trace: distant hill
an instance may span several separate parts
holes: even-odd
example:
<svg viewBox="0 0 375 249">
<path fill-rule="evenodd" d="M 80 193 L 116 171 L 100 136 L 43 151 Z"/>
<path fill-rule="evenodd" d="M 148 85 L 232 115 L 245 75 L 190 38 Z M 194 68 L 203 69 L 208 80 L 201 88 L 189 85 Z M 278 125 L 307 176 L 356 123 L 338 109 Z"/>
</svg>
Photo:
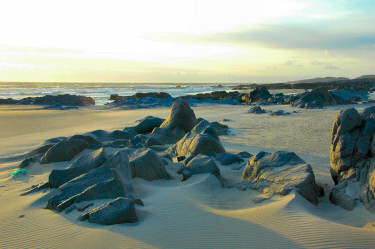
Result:
<svg viewBox="0 0 375 249">
<path fill-rule="evenodd" d="M 361 76 L 354 79 L 375 79 L 375 75 L 363 75 Z"/>
<path fill-rule="evenodd" d="M 303 80 L 293 81 L 287 82 L 290 83 L 294 84 L 305 83 L 327 83 L 341 81 L 350 80 L 349 78 L 343 77 L 320 77 L 318 78 L 307 79 Z"/>
</svg>

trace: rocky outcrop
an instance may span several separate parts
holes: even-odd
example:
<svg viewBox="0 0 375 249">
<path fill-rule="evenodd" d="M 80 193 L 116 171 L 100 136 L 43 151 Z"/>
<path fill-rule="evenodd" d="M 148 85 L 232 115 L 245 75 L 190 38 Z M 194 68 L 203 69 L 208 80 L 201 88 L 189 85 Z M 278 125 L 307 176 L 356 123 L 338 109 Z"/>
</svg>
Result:
<svg viewBox="0 0 375 249">
<path fill-rule="evenodd" d="M 335 185 L 330 195 L 330 199 L 333 203 L 351 211 L 355 206 L 355 201 L 361 201 L 365 207 L 371 211 L 375 212 L 375 142 L 374 138 L 375 132 L 375 106 L 364 109 L 361 113 L 353 108 L 342 110 L 337 116 L 334 122 L 332 132 L 331 148 L 330 152 L 331 162 L 330 172 Z"/>
<path fill-rule="evenodd" d="M 162 128 L 166 128 L 172 130 L 178 128 L 186 132 L 187 132 L 191 131 L 196 124 L 197 123 L 196 118 L 196 117 L 193 110 L 192 110 L 187 102 L 182 100 L 177 100 L 179 101 L 174 102 L 169 116 L 160 126 Z"/>
<path fill-rule="evenodd" d="M 210 135 L 215 138 L 218 139 L 220 139 L 219 138 L 218 134 L 216 130 L 211 123 L 206 120 L 202 119 L 191 131 L 191 133 L 196 134 L 206 134 Z"/>
<path fill-rule="evenodd" d="M 69 140 L 65 140 L 56 144 L 49 149 L 48 150 L 43 156 L 40 161 L 41 164 L 47 164 L 53 162 L 69 161 L 72 159 L 82 151 L 88 147 L 88 145 L 86 141 L 82 139 L 71 139 Z"/>
<path fill-rule="evenodd" d="M 126 223 L 133 223 L 138 221 L 135 209 L 134 200 L 127 198 L 121 197 L 116 199 L 98 207 L 88 212 L 83 214 L 80 218 L 80 220 L 88 220 L 89 222 L 96 223 L 104 225 L 108 225 Z"/>
<path fill-rule="evenodd" d="M 24 98 L 20 100 L 7 99 L 5 100 L 0 100 L 0 104 L 12 104 L 33 105 L 54 105 L 59 104 L 57 105 L 74 106 L 86 106 L 95 105 L 95 101 L 90 97 L 83 96 L 77 95 L 63 94 L 65 95 L 48 95 L 41 97 L 32 97 Z"/>
<path fill-rule="evenodd" d="M 327 88 L 322 87 L 318 87 L 310 92 L 305 93 L 302 97 L 293 103 L 293 106 L 301 108 L 311 109 L 312 108 L 322 108 L 326 106 L 339 105 L 350 104 L 351 102 L 342 98 L 338 96 L 333 93 L 329 92 Z"/>
<path fill-rule="evenodd" d="M 228 153 L 220 153 L 222 154 L 218 154 L 215 159 L 221 163 L 223 165 L 229 165 L 234 163 L 243 162 L 245 161 L 239 156 L 234 154 Z"/>
<path fill-rule="evenodd" d="M 237 185 L 238 188 L 243 189 L 249 188 L 258 190 L 269 196 L 274 194 L 287 195 L 290 191 L 295 190 L 313 204 L 317 205 L 319 201 L 318 199 L 319 189 L 315 181 L 315 177 L 311 166 L 304 161 L 293 152 L 278 151 L 274 153 L 260 152 L 251 158 L 248 162 L 243 172 L 242 176 L 243 182 Z"/>
<path fill-rule="evenodd" d="M 152 132 L 155 127 L 159 127 L 165 120 L 160 118 L 151 116 L 148 116 L 136 122 L 137 123 L 133 128 L 138 134 L 142 134 Z"/>
<path fill-rule="evenodd" d="M 257 87 L 247 95 L 242 98 L 242 100 L 246 103 L 250 104 L 251 103 L 255 103 L 264 101 L 268 101 L 268 99 L 272 98 L 272 96 L 266 87 L 262 86 L 261 87 Z"/>
</svg>

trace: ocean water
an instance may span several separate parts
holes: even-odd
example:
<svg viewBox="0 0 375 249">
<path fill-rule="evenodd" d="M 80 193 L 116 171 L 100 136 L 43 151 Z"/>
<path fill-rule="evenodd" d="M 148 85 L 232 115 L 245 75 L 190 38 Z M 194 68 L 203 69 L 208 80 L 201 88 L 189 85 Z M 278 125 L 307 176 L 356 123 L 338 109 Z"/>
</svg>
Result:
<svg viewBox="0 0 375 249">
<path fill-rule="evenodd" d="M 177 97 L 190 94 L 203 93 L 215 91 L 230 91 L 235 84 L 175 84 L 171 83 L 157 84 L 141 84 L 119 83 L 0 83 L 0 99 L 7 98 L 20 99 L 28 97 L 38 97 L 48 95 L 54 95 L 67 94 L 82 95 L 91 97 L 96 101 L 96 105 L 103 105 L 111 102 L 109 98 L 111 94 L 117 94 L 121 96 L 131 96 L 138 92 L 167 92 L 173 97 Z"/>
</svg>

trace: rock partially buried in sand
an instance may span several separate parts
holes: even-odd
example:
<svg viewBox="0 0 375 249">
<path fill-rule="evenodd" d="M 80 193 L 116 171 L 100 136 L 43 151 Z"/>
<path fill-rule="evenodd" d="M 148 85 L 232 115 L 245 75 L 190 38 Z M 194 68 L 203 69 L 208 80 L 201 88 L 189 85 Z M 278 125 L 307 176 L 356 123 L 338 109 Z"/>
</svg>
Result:
<svg viewBox="0 0 375 249">
<path fill-rule="evenodd" d="M 267 111 L 263 110 L 260 106 L 256 106 L 251 108 L 248 110 L 248 113 L 259 114 L 263 114 Z"/>
<path fill-rule="evenodd" d="M 356 199 L 361 201 L 368 210 L 375 212 L 375 142 L 374 138 L 375 134 L 375 107 L 373 106 L 368 108 L 364 109 L 362 113 L 358 113 L 353 107 L 342 111 L 338 114 L 334 122 L 332 133 L 331 148 L 330 152 L 331 160 L 331 166 L 330 170 L 332 178 L 336 185 L 333 189 L 330 195 L 330 199 L 333 203 L 342 207 L 348 210 L 354 209 Z M 353 192 L 354 186 L 358 186 L 358 191 Z"/>
<path fill-rule="evenodd" d="M 229 165 L 234 163 L 243 162 L 245 161 L 239 156 L 234 154 L 228 153 L 221 153 L 216 156 L 216 160 L 220 162 L 223 165 Z"/>
<path fill-rule="evenodd" d="M 207 134 L 199 134 L 187 133 L 183 138 L 174 145 L 167 150 L 167 152 L 178 156 L 186 156 L 202 154 L 210 155 L 218 153 L 223 153 L 225 151 L 219 140 Z"/>
<path fill-rule="evenodd" d="M 65 140 L 56 144 L 52 147 L 45 153 L 41 159 L 40 163 L 43 164 L 47 164 L 52 162 L 69 161 L 72 159 L 82 151 L 88 147 L 88 146 L 87 142 L 81 139 L 72 139 L 70 140 Z"/>
<path fill-rule="evenodd" d="M 165 120 L 160 118 L 151 116 L 148 116 L 143 119 L 137 121 L 137 125 L 132 128 L 139 134 L 142 134 L 152 132 L 155 127 L 159 127 Z"/>
<path fill-rule="evenodd" d="M 172 130 L 176 129 L 174 128 L 179 128 L 184 131 L 187 132 L 191 131 L 196 124 L 196 117 L 193 110 L 192 110 L 187 102 L 182 100 L 178 100 L 173 103 L 169 117 L 159 126 L 162 128 L 166 128 Z"/>
<path fill-rule="evenodd" d="M 279 151 L 271 154 L 265 152 L 261 152 L 252 157 L 248 162 L 242 174 L 243 182 L 236 186 L 242 189 L 249 188 L 259 190 L 270 196 L 274 194 L 287 195 L 290 191 L 295 190 L 313 204 L 317 205 L 319 201 L 318 198 L 318 188 L 315 181 L 315 177 L 313 172 L 311 166 L 307 164 L 293 152 Z"/>
<path fill-rule="evenodd" d="M 133 223 L 138 221 L 135 209 L 134 201 L 128 198 L 121 197 L 116 199 L 98 207 L 84 214 L 80 218 L 80 220 L 84 220 L 88 219 L 89 222 L 96 223 L 104 225 L 108 225 L 126 223 Z"/>
<path fill-rule="evenodd" d="M 76 177 L 80 175 L 98 167 L 104 163 L 106 159 L 106 154 L 104 148 L 102 148 L 97 150 L 86 155 L 84 155 L 75 160 L 68 168 L 61 170 L 52 170 L 52 171 L 49 177 L 49 183 L 52 188 L 56 188 Z"/>
<path fill-rule="evenodd" d="M 211 123 L 206 120 L 202 119 L 191 131 L 191 133 L 196 134 L 206 134 L 210 135 L 215 138 L 218 139 L 219 139 L 218 134 L 215 128 Z"/>
<path fill-rule="evenodd" d="M 129 160 L 132 177 L 139 177 L 149 181 L 160 179 L 170 179 L 170 177 L 166 170 L 164 165 L 160 157 L 156 153 L 156 152 L 150 149 L 140 149 L 136 151 L 131 155 Z"/>
</svg>

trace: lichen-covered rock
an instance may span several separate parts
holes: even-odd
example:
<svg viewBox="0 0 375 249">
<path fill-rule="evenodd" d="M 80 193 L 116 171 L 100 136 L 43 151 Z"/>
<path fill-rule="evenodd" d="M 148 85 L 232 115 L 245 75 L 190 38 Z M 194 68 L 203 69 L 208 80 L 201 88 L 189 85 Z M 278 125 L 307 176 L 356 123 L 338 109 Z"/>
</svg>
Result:
<svg viewBox="0 0 375 249">
<path fill-rule="evenodd" d="M 131 155 L 129 160 L 132 177 L 139 177 L 149 181 L 160 179 L 170 179 L 170 177 L 166 170 L 164 165 L 160 157 L 153 150 L 149 149 L 140 149 L 136 151 Z"/>
<path fill-rule="evenodd" d="M 121 197 L 116 199 L 98 207 L 84 214 L 80 218 L 80 220 L 84 220 L 88 219 L 89 222 L 96 223 L 104 225 L 108 225 L 126 223 L 133 223 L 138 221 L 135 209 L 134 200 L 127 198 Z"/>
<path fill-rule="evenodd" d="M 333 189 L 330 195 L 330 200 L 335 204 L 349 210 L 354 208 L 356 200 L 362 202 L 365 207 L 371 211 L 375 212 L 375 145 L 374 139 L 375 131 L 375 107 L 370 107 L 365 109 L 360 113 L 354 108 L 345 109 L 338 114 L 333 124 L 331 146 L 330 153 L 331 165 L 330 170 L 332 178 L 336 185 Z M 358 186 L 359 190 L 359 195 L 347 195 L 348 186 L 352 189 L 354 188 L 349 186 Z"/>
<path fill-rule="evenodd" d="M 162 128 L 166 128 L 172 130 L 176 129 L 174 128 L 179 128 L 184 131 L 187 132 L 191 131 L 196 124 L 196 117 L 193 110 L 192 110 L 187 102 L 182 100 L 178 100 L 173 103 L 169 117 L 159 126 Z"/>
<path fill-rule="evenodd" d="M 69 161 L 72 159 L 82 151 L 88 147 L 88 145 L 86 141 L 82 139 L 72 139 L 68 140 L 65 140 L 56 144 L 49 149 L 48 150 L 43 156 L 41 159 L 40 163 L 43 164 L 47 164 L 52 162 Z"/>
<path fill-rule="evenodd" d="M 202 154 L 209 155 L 226 152 L 223 147 L 219 140 L 207 134 L 194 134 L 189 132 L 179 141 L 168 149 L 167 152 L 178 156 L 186 156 Z"/>
<path fill-rule="evenodd" d="M 319 201 L 318 198 L 318 189 L 315 181 L 315 177 L 312 168 L 304 161 L 293 152 L 278 151 L 272 154 L 264 152 L 261 152 L 252 157 L 248 162 L 243 172 L 242 177 L 244 181 L 238 185 L 239 188 L 244 189 L 249 188 L 258 190 L 270 196 L 274 194 L 287 195 L 290 191 L 295 190 L 313 204 L 317 205 Z"/>
</svg>

